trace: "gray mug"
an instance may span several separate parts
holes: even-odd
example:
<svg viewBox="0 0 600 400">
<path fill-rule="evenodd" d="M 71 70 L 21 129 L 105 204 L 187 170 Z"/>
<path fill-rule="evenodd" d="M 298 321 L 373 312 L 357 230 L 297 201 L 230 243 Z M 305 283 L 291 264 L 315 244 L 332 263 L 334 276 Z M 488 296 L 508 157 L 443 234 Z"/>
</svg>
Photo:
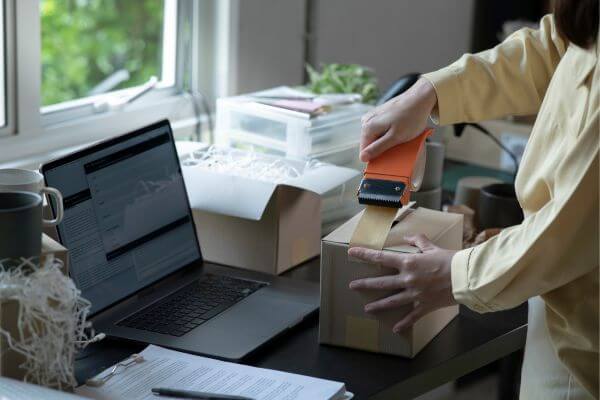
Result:
<svg viewBox="0 0 600 400">
<path fill-rule="evenodd" d="M 62 221 L 64 212 L 63 205 L 63 197 L 59 190 L 45 186 L 43 175 L 37 171 L 24 169 L 10 168 L 12 169 L 0 169 L 0 192 L 8 192 L 21 191 L 32 192 L 48 196 L 48 201 L 53 198 L 56 214 L 56 218 L 49 220 L 43 220 L 43 225 L 47 227 L 55 227 Z"/>
<path fill-rule="evenodd" d="M 426 165 L 420 189 L 420 191 L 428 191 L 435 190 L 442 185 L 443 171 L 445 156 L 445 147 L 443 143 L 435 142 L 428 142 L 426 144 Z"/>
<path fill-rule="evenodd" d="M 42 223 L 42 198 L 39 194 L 20 191 L 22 192 L 0 192 L 0 259 L 26 257 L 40 257 L 41 249 Z"/>
<path fill-rule="evenodd" d="M 519 224 L 523 221 L 524 215 L 516 196 L 514 184 L 500 183 L 484 186 L 481 190 L 479 201 L 478 224 L 480 230 L 492 228 L 504 228 Z"/>
</svg>

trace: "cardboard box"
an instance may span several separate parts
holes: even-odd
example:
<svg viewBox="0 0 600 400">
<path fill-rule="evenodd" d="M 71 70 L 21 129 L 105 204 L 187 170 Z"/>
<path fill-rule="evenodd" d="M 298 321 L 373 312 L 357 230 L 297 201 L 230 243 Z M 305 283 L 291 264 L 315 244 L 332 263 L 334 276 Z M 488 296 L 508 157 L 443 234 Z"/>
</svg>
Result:
<svg viewBox="0 0 600 400">
<path fill-rule="evenodd" d="M 390 295 L 379 291 L 353 291 L 348 288 L 350 282 L 356 279 L 398 273 L 396 270 L 354 260 L 348 257 L 348 244 L 362 213 L 361 212 L 322 240 L 321 270 L 321 299 L 319 337 L 320 343 L 335 345 L 382 353 L 413 357 L 458 314 L 458 306 L 453 306 L 438 310 L 423 317 L 411 328 L 400 334 L 393 334 L 392 327 L 411 310 L 412 304 L 400 309 L 372 314 L 365 314 L 364 309 L 365 304 Z M 402 238 L 407 234 L 424 234 L 440 247 L 459 250 L 462 245 L 462 215 L 447 213 L 421 208 L 413 209 L 405 208 L 400 210 L 396 218 L 398 222 L 392 227 L 384 248 L 388 252 L 415 253 L 419 250 L 405 243 Z"/>
<path fill-rule="evenodd" d="M 62 261 L 63 266 L 62 271 L 65 275 L 68 275 L 69 269 L 69 263 L 68 250 L 63 246 L 56 240 L 46 234 L 42 234 L 42 264 L 45 258 L 46 257 L 51 254 L 56 258 Z"/>
<path fill-rule="evenodd" d="M 206 261 L 273 274 L 279 274 L 319 254 L 321 234 L 321 195 L 352 179 L 360 173 L 356 170 L 324 164 L 304 172 L 298 177 L 275 183 L 217 172 L 184 163 L 182 169 L 203 256 Z M 296 166 L 298 171 L 302 171 L 305 163 L 301 161 L 285 160 L 285 162 Z"/>
<path fill-rule="evenodd" d="M 0 334 L 0 376 L 10 377 L 15 379 L 22 380 L 24 376 L 25 371 L 18 367 L 24 362 L 24 357 L 20 354 L 8 350 L 8 344 L 4 336 Z M 0 326 L 5 330 L 11 333 L 12 338 L 17 338 L 18 334 L 17 322 L 19 309 L 19 304 L 15 301 L 0 301 Z M 68 273 L 68 253 L 67 249 L 53 239 L 43 233 L 42 240 L 42 263 L 44 258 L 51 254 L 63 261 L 63 273 Z"/>
</svg>

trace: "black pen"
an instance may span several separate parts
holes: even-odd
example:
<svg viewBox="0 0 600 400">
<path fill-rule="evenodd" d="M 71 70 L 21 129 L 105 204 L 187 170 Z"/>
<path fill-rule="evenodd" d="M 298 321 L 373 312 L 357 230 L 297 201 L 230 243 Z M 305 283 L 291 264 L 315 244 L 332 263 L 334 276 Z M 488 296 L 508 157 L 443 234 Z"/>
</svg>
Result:
<svg viewBox="0 0 600 400">
<path fill-rule="evenodd" d="M 161 396 L 177 397 L 182 398 L 188 399 L 207 400 L 255 400 L 252 398 L 243 396 L 231 395 L 212 393 L 201 392 L 197 391 L 181 390 L 165 388 L 152 388 L 151 390 L 153 394 Z"/>
</svg>

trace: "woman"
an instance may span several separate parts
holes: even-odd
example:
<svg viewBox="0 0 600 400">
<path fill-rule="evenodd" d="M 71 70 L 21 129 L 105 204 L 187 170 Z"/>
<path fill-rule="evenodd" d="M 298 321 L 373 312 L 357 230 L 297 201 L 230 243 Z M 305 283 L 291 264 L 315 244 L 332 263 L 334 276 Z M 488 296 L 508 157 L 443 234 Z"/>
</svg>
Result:
<svg viewBox="0 0 600 400">
<path fill-rule="evenodd" d="M 600 70 L 598 66 L 598 0 L 562 0 L 555 3 L 554 14 L 545 16 L 541 21 L 539 30 L 525 29 L 517 32 L 493 49 L 474 55 L 467 54 L 448 67 L 425 75 L 408 91 L 377 108 L 364 118 L 360 158 L 366 162 L 394 145 L 411 139 L 424 129 L 430 115 L 442 125 L 468 121 L 478 121 L 510 115 L 538 114 L 515 182 L 518 198 L 526 217 L 521 224 L 507 229 L 481 245 L 457 252 L 436 247 L 425 236 L 409 237 L 408 241 L 422 249 L 418 255 L 405 255 L 355 248 L 348 250 L 351 256 L 398 269 L 397 275 L 359 280 L 351 283 L 350 289 L 398 290 L 396 294 L 364 306 L 367 313 L 414 303 L 416 308 L 393 327 L 396 332 L 409 326 L 425 314 L 438 308 L 460 303 L 478 312 L 488 312 L 512 308 L 529 299 L 529 324 L 522 376 L 521 399 L 563 399 L 598 398 L 598 248 L 599 244 L 598 223 L 598 169 Z"/>
</svg>

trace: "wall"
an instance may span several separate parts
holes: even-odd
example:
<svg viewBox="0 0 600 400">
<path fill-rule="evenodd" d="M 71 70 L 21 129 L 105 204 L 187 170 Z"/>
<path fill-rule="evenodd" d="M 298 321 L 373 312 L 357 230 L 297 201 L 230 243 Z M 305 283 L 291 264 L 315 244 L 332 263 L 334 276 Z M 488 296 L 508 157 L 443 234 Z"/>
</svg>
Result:
<svg viewBox="0 0 600 400">
<path fill-rule="evenodd" d="M 279 85 L 302 85 L 304 49 L 305 0 L 229 0 L 231 2 L 229 13 L 231 19 L 228 43 L 230 47 L 229 64 L 229 80 L 227 92 L 231 94 L 245 93 Z"/>
<path fill-rule="evenodd" d="M 334 62 L 359 63 L 374 68 L 380 81 L 380 85 L 385 88 L 402 74 L 414 71 L 425 72 L 448 64 L 470 48 L 474 0 L 308 0 L 312 3 L 311 19 L 310 23 L 313 27 L 309 57 L 314 64 Z M 231 46 L 227 65 L 229 77 L 227 93 L 242 93 L 283 84 L 297 85 L 302 83 L 304 70 L 304 40 L 306 8 L 306 0 L 219 0 L 230 2 L 229 19 L 230 26 L 226 42 Z"/>
<path fill-rule="evenodd" d="M 385 88 L 403 74 L 411 72 L 427 72 L 446 65 L 470 49 L 474 0 L 369 0 L 316 0 L 314 14 L 316 20 L 314 34 L 313 51 L 314 63 L 328 63 L 335 62 L 364 64 L 373 68 L 378 76 L 381 88 Z"/>
<path fill-rule="evenodd" d="M 474 0 L 369 0 L 308 0 L 312 3 L 310 15 L 312 30 L 309 58 L 313 64 L 336 62 L 363 64 L 374 68 L 383 89 L 403 74 L 414 71 L 426 72 L 448 64 L 470 49 Z M 229 37 L 226 42 L 231 46 L 229 80 L 227 93 L 241 93 L 284 84 L 296 85 L 303 82 L 305 48 L 304 43 L 306 0 L 228 0 L 231 5 Z"/>
</svg>

